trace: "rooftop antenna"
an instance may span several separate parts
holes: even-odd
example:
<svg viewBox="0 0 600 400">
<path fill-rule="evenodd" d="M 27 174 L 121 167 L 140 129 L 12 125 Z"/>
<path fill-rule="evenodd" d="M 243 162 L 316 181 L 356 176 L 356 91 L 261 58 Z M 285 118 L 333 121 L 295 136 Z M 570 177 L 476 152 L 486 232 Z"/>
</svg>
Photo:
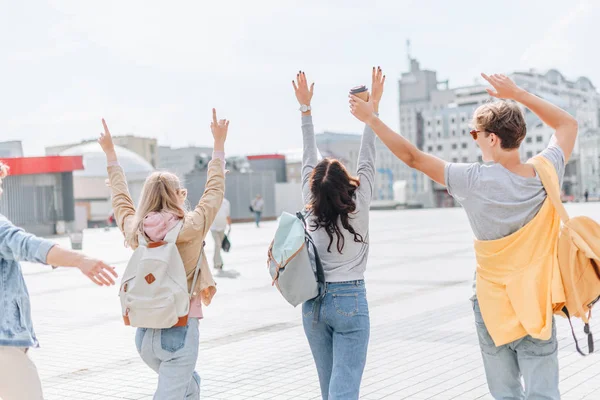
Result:
<svg viewBox="0 0 600 400">
<path fill-rule="evenodd" d="M 410 39 L 407 39 L 406 42 L 406 48 L 407 54 L 408 64 L 409 70 L 411 67 L 411 46 Z"/>
</svg>

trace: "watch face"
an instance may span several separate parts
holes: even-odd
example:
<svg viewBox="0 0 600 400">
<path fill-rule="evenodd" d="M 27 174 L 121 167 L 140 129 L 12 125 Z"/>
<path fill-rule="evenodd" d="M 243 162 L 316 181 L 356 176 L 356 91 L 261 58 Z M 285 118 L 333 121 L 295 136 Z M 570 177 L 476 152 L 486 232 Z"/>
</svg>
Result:
<svg viewBox="0 0 600 400">
<path fill-rule="evenodd" d="M 301 111 L 304 112 L 308 111 L 308 106 L 306 105 L 302 105 L 301 107 Z"/>
</svg>

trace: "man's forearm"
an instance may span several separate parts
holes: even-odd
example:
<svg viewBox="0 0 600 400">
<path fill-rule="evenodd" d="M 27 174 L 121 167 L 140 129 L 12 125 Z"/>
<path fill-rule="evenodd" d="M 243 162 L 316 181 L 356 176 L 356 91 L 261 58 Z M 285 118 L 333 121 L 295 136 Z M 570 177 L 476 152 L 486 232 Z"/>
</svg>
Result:
<svg viewBox="0 0 600 400">
<path fill-rule="evenodd" d="M 84 255 L 73 251 L 62 248 L 59 246 L 54 246 L 48 253 L 46 263 L 53 266 L 76 267 L 80 266 L 85 259 Z"/>
<path fill-rule="evenodd" d="M 522 89 L 515 97 L 514 99 L 528 108 L 534 113 L 546 124 L 555 130 L 562 126 L 569 124 L 575 124 L 576 122 L 575 118 L 566 111 L 539 97 Z"/>
</svg>

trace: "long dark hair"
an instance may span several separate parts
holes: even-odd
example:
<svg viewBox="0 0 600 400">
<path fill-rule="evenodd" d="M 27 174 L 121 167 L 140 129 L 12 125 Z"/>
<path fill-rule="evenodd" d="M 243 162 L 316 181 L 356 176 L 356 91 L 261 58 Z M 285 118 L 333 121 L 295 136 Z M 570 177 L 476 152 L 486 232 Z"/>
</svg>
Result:
<svg viewBox="0 0 600 400">
<path fill-rule="evenodd" d="M 350 176 L 343 164 L 336 159 L 326 158 L 317 164 L 312 173 L 310 184 L 312 199 L 308 206 L 316 217 L 311 227 L 314 231 L 320 228 L 325 229 L 330 240 L 327 251 L 331 253 L 331 247 L 333 243 L 335 234 L 337 241 L 336 248 L 341 255 L 345 240 L 338 223 L 338 217 L 343 228 L 354 236 L 354 242 L 364 243 L 364 239 L 350 224 L 351 214 L 357 209 L 354 197 L 356 189 L 361 185 L 358 179 Z"/>
</svg>

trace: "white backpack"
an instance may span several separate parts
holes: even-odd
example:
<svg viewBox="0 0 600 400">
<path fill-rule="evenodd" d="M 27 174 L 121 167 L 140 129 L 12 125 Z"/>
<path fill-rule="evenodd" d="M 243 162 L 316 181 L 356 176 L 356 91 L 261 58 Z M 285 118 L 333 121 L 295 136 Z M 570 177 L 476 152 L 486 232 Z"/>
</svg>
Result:
<svg viewBox="0 0 600 400">
<path fill-rule="evenodd" d="M 135 327 L 159 329 L 183 326 L 187 324 L 191 295 L 187 288 L 187 279 L 184 265 L 176 245 L 176 240 L 183 225 L 181 220 L 174 228 L 169 231 L 163 241 L 148 243 L 143 236 L 139 234 L 139 245 L 129 261 L 122 279 L 119 295 L 125 324 Z M 202 260 L 202 250 L 195 271 L 192 287 L 192 291 L 196 284 Z"/>
</svg>

